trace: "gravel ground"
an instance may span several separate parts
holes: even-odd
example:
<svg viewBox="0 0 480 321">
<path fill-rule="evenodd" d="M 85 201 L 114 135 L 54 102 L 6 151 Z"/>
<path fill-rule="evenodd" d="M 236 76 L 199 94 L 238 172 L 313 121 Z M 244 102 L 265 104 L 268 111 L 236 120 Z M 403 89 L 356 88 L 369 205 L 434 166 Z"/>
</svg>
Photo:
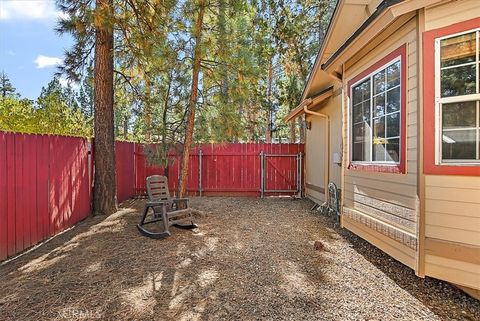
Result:
<svg viewBox="0 0 480 321">
<path fill-rule="evenodd" d="M 470 298 L 449 284 L 428 278 L 420 279 L 409 269 L 349 232 L 336 228 L 332 220 L 310 211 L 312 203 L 307 200 L 236 198 L 194 198 L 191 205 L 207 215 L 197 220 L 199 228 L 192 231 L 172 229 L 173 235 L 165 240 L 153 240 L 140 236 L 136 228 L 143 202 L 133 201 L 125 203 L 119 212 L 108 217 L 89 218 L 76 227 L 17 259 L 0 266 L 0 320 L 242 320 L 480 320 L 480 302 Z"/>
</svg>

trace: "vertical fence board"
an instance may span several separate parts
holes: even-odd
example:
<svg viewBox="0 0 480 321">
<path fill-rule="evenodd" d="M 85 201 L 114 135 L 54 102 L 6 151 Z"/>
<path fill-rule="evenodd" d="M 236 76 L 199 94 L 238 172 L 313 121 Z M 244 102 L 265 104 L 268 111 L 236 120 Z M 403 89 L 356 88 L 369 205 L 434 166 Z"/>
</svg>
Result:
<svg viewBox="0 0 480 321">
<path fill-rule="evenodd" d="M 27 248 L 37 243 L 38 241 L 36 230 L 37 221 L 36 202 L 37 195 L 36 184 L 36 167 L 35 165 L 37 161 L 36 156 L 36 151 L 35 146 L 37 142 L 37 135 L 32 137 L 26 137 L 24 148 L 24 158 L 28 166 L 25 168 L 24 179 L 24 192 L 23 199 L 25 203 L 25 219 L 26 217 L 25 227 L 24 248 Z"/>
<path fill-rule="evenodd" d="M 49 234 L 49 202 L 48 191 L 49 169 L 49 136 L 39 136 L 39 143 L 37 146 L 37 182 L 36 180 L 37 188 L 37 206 L 38 224 L 37 228 L 39 239 L 40 240 L 46 239 Z"/>
<path fill-rule="evenodd" d="M 8 208 L 7 201 L 8 203 L 7 194 L 7 157 L 6 134 L 1 132 L 0 133 L 0 260 L 5 259 L 8 255 L 8 248 L 7 244 L 8 240 Z"/>
<path fill-rule="evenodd" d="M 23 144 L 25 137 L 24 135 L 15 136 L 15 157 L 16 161 L 15 172 L 15 210 L 16 217 L 15 232 L 15 251 L 19 252 L 23 250 L 24 223 L 25 210 L 24 207 L 25 201 L 23 198 L 23 170 L 25 166 L 25 160 L 23 157 Z"/>
<path fill-rule="evenodd" d="M 7 221 L 8 229 L 8 238 L 7 245 L 8 257 L 16 253 L 16 247 L 15 243 L 16 239 L 15 233 L 16 229 L 16 210 L 15 195 L 16 191 L 15 182 L 16 171 L 15 154 L 15 136 L 11 133 L 7 133 L 6 138 L 7 170 L 7 212 L 8 223 Z"/>
</svg>

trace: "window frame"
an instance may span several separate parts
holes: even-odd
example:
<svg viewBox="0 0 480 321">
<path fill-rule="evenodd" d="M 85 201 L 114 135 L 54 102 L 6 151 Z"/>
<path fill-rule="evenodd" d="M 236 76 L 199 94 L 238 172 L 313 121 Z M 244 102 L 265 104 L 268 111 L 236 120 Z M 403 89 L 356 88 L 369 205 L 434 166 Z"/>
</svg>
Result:
<svg viewBox="0 0 480 321">
<path fill-rule="evenodd" d="M 437 97 L 440 93 L 439 89 L 440 81 L 437 81 L 438 76 L 436 76 L 437 70 L 436 64 L 440 65 L 440 61 L 436 61 L 437 52 L 436 51 L 436 38 L 445 38 L 470 32 L 480 28 L 480 17 L 423 32 L 422 61 L 423 65 L 422 70 L 423 82 L 422 80 L 423 90 L 423 138 L 421 147 L 423 150 L 423 174 L 444 175 L 480 176 L 480 163 L 476 162 L 440 162 L 439 145 L 439 131 L 441 128 L 439 124 L 440 119 L 437 104 Z M 459 96 L 468 101 L 474 100 L 471 95 Z M 442 100 L 444 104 L 449 101 Z"/>
<path fill-rule="evenodd" d="M 349 99 L 348 104 L 348 127 L 349 165 L 347 169 L 356 170 L 391 173 L 406 173 L 406 87 L 407 83 L 406 72 L 406 44 L 404 44 L 390 53 L 353 78 L 348 83 L 348 89 L 347 94 Z M 367 79 L 371 78 L 370 89 L 370 114 L 371 130 L 369 142 L 371 151 L 370 159 L 373 159 L 373 121 L 374 117 L 372 108 L 373 100 L 373 76 L 380 71 L 385 70 L 396 62 L 400 62 L 400 94 L 400 109 L 398 113 L 400 114 L 399 133 L 399 158 L 398 162 L 388 161 L 353 161 L 353 154 L 353 88 Z M 385 117 L 388 115 L 385 112 Z"/>
<path fill-rule="evenodd" d="M 480 109 L 480 61 L 479 55 L 480 55 L 479 47 L 480 33 L 480 27 L 471 29 L 435 38 L 435 44 L 434 42 L 435 52 L 435 125 L 436 130 L 435 135 L 435 164 L 439 165 L 460 166 L 480 165 Z M 441 97 L 441 41 L 447 39 L 467 34 L 475 32 L 476 47 L 475 56 L 475 61 L 467 64 L 476 66 L 476 94 L 471 94 L 445 97 Z M 475 116 L 476 126 L 468 129 L 475 129 L 476 141 L 476 159 L 452 159 L 444 160 L 442 156 L 443 150 L 443 123 L 442 125 L 443 110 L 442 105 L 452 103 L 470 102 L 476 100 L 476 112 Z M 447 68 L 454 68 L 459 66 L 449 67 Z M 466 65 L 465 63 L 458 66 Z"/>
</svg>

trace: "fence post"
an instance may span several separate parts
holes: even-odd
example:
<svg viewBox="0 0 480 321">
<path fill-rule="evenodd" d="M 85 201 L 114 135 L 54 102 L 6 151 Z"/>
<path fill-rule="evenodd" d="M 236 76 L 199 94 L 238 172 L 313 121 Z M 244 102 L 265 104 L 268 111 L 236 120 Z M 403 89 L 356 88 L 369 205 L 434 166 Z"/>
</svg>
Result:
<svg viewBox="0 0 480 321">
<path fill-rule="evenodd" d="M 295 169 L 296 173 L 296 188 L 297 196 L 298 198 L 300 184 L 299 177 L 299 154 L 297 153 L 295 158 L 296 160 L 296 165 Z"/>
<path fill-rule="evenodd" d="M 202 176 L 203 158 L 203 151 L 201 150 L 199 150 L 199 195 L 201 198 L 202 194 Z"/>
<path fill-rule="evenodd" d="M 302 157 L 303 155 L 301 151 L 298 155 L 298 197 L 301 198 L 302 196 L 303 188 L 302 183 L 303 185 L 302 178 L 302 170 L 303 172 L 302 163 Z"/>
<path fill-rule="evenodd" d="M 133 177 L 134 181 L 133 182 L 134 196 L 136 199 L 137 195 L 137 174 L 136 157 L 136 153 L 135 155 L 136 149 L 136 144 L 134 141 L 133 146 L 133 173 L 134 173 Z"/>
<path fill-rule="evenodd" d="M 262 150 L 260 153 L 260 162 L 261 176 L 260 174 L 261 179 L 260 186 L 260 190 L 261 198 L 264 198 L 264 192 L 265 188 L 264 184 L 265 180 L 265 175 L 264 171 L 265 171 L 264 165 L 264 160 L 265 158 L 264 153 Z"/>
<path fill-rule="evenodd" d="M 93 157 L 94 149 L 93 151 L 94 145 L 94 141 L 93 139 L 87 142 L 87 164 L 88 168 L 89 184 L 89 193 L 90 197 L 91 209 L 93 209 L 92 205 L 93 203 L 93 191 L 94 169 L 94 161 Z M 48 184 L 50 185 L 50 172 L 49 173 L 48 178 L 49 182 Z M 49 159 L 49 170 L 50 168 L 50 157 Z M 50 192 L 50 186 L 49 187 L 49 194 Z M 50 145 L 50 140 L 49 142 L 49 147 Z"/>
</svg>

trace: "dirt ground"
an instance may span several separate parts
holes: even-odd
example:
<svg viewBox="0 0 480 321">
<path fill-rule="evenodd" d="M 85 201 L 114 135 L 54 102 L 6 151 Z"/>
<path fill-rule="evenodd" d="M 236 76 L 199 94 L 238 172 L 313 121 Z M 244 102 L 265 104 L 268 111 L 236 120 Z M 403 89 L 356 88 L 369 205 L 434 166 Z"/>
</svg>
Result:
<svg viewBox="0 0 480 321">
<path fill-rule="evenodd" d="M 118 213 L 107 217 L 88 218 L 76 227 L 17 259 L 0 266 L 0 320 L 292 320 L 480 320 L 480 302 L 470 298 L 449 284 L 428 278 L 424 279 L 417 278 L 412 271 L 354 235 L 335 226 L 333 220 L 310 211 L 312 204 L 307 200 L 236 198 L 194 198 L 191 205 L 207 214 L 198 220 L 199 228 L 192 231 L 172 229 L 172 236 L 163 240 L 148 239 L 140 235 L 136 228 L 143 204 L 141 200 L 126 202 Z M 320 241 L 324 246 L 315 250 L 314 241 Z"/>
</svg>

